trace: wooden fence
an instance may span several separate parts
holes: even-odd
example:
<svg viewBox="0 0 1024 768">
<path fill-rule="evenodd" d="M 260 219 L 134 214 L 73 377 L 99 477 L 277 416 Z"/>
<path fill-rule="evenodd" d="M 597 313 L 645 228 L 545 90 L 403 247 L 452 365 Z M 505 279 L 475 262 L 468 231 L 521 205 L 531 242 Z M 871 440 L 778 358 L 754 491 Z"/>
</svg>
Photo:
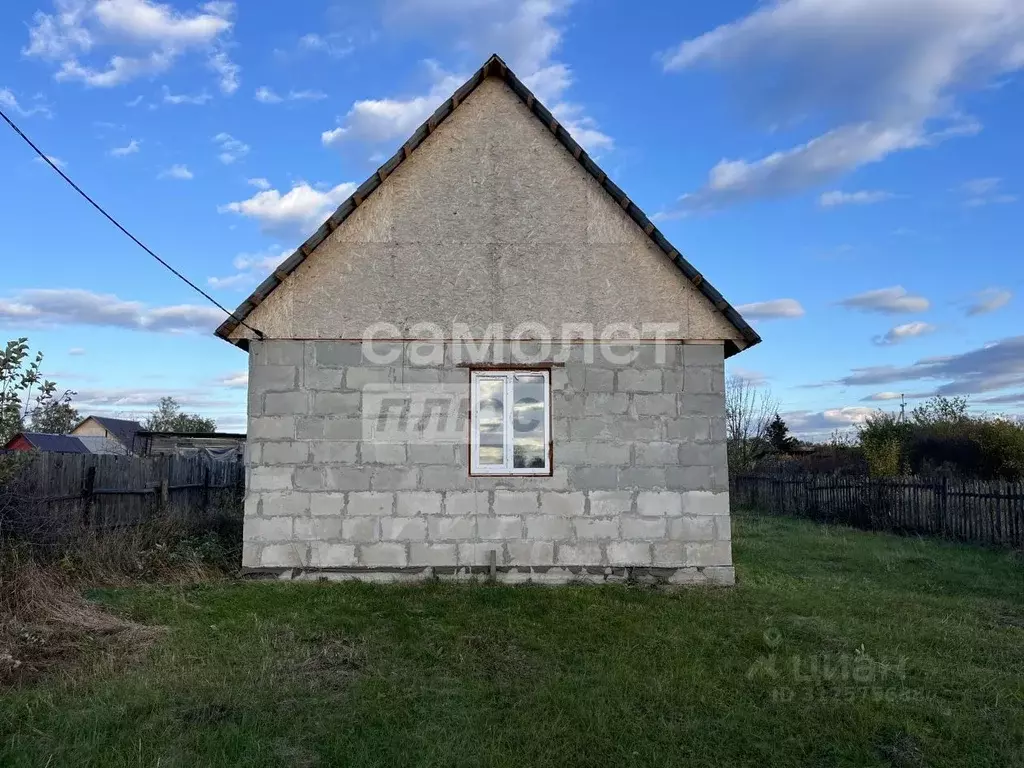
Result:
<svg viewBox="0 0 1024 768">
<path fill-rule="evenodd" d="M 216 461 L 206 457 L 161 456 L 157 457 L 60 453 L 8 454 L 0 457 L 5 464 L 7 479 L 0 487 L 0 532 L 43 543 L 85 530 L 100 531 L 139 525 L 158 516 L 188 525 L 201 525 L 205 520 L 240 504 L 240 492 L 244 483 L 244 464 L 236 461 Z"/>
<path fill-rule="evenodd" d="M 740 475 L 731 478 L 730 489 L 732 506 L 754 508 L 766 513 L 801 516 L 818 521 L 843 524 L 865 529 L 931 535 L 983 544 L 1024 548 L 1024 484 L 1001 481 L 962 480 L 944 477 L 933 478 L 911 477 L 880 478 L 857 476 L 820 475 L 785 476 L 781 475 Z"/>
</svg>

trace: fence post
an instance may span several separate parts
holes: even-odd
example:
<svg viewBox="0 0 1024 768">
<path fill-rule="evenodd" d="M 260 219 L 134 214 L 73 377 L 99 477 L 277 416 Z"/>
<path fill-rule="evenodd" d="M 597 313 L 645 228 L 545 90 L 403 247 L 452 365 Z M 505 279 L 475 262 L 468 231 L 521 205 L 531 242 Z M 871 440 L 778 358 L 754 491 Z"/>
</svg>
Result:
<svg viewBox="0 0 1024 768">
<path fill-rule="evenodd" d="M 162 514 L 167 515 L 169 511 L 169 487 L 170 465 L 170 456 L 164 456 L 161 461 L 160 501 L 161 510 Z"/>
<path fill-rule="evenodd" d="M 948 500 L 948 477 L 944 474 L 941 479 L 941 489 L 939 509 L 939 524 L 938 528 L 939 532 L 942 537 L 946 537 L 946 524 Z"/>
<path fill-rule="evenodd" d="M 95 486 L 96 466 L 90 466 L 86 470 L 82 491 L 83 507 L 83 512 L 82 523 L 87 529 L 94 518 L 94 513 L 95 497 L 94 492 Z"/>
</svg>

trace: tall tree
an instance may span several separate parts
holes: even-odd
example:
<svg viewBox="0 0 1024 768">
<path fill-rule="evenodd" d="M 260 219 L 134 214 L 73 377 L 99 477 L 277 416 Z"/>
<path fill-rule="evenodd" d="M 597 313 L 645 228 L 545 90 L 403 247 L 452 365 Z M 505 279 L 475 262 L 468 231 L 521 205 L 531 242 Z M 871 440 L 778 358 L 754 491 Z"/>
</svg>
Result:
<svg viewBox="0 0 1024 768">
<path fill-rule="evenodd" d="M 4 444 L 19 432 L 24 430 L 26 422 L 31 415 L 33 429 L 40 431 L 67 433 L 74 425 L 64 428 L 68 421 L 77 419 L 77 413 L 69 403 L 75 392 L 67 391 L 60 397 L 56 397 L 57 386 L 54 382 L 42 379 L 40 372 L 43 356 L 41 352 L 31 355 L 27 338 L 23 337 L 8 342 L 0 351 L 0 445 Z M 32 395 L 36 392 L 35 406 L 32 408 Z"/>
<path fill-rule="evenodd" d="M 788 426 L 776 411 L 774 418 L 769 424 L 767 428 L 766 435 L 768 442 L 775 451 L 781 453 L 789 453 L 797 446 L 798 440 L 789 434 Z"/>
<path fill-rule="evenodd" d="M 766 435 L 773 416 L 778 410 L 778 403 L 766 387 L 759 386 L 742 377 L 730 376 L 726 383 L 726 431 L 729 467 L 733 471 L 747 471 L 772 450 Z"/>
<path fill-rule="evenodd" d="M 76 392 L 67 389 L 58 397 L 56 385 L 50 381 L 44 381 L 40 386 L 40 390 L 30 414 L 31 418 L 30 425 L 32 431 L 53 434 L 69 434 L 79 422 L 80 418 L 78 410 L 73 406 L 71 401 Z"/>
<path fill-rule="evenodd" d="M 190 414 L 182 412 L 181 407 L 173 397 L 162 397 L 159 402 L 158 408 L 152 412 L 144 423 L 144 428 L 150 431 L 171 432 L 206 433 L 216 431 L 216 424 L 215 420 L 203 417 L 198 414 Z"/>
</svg>

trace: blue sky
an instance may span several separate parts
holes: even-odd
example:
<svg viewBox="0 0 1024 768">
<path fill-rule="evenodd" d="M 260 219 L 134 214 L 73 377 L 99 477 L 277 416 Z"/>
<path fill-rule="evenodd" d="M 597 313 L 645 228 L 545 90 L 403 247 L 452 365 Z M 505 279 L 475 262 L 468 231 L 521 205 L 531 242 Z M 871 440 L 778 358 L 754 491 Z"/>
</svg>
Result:
<svg viewBox="0 0 1024 768">
<path fill-rule="evenodd" d="M 766 382 L 797 432 L 815 437 L 858 423 L 875 407 L 895 408 L 894 395 L 966 394 L 975 408 L 1018 414 L 1024 409 L 1022 206 L 1024 202 L 1024 8 L 1018 0 L 794 0 L 689 4 L 660 1 L 638 6 L 609 0 L 387 0 L 380 2 L 204 3 L 139 0 L 12 0 L 0 8 L 0 105 L 67 172 L 147 244 L 232 308 L 493 51 L 501 54 L 679 248 L 758 329 L 764 343 L 730 361 L 730 372 Z M 165 393 L 233 430 L 244 426 L 244 353 L 211 336 L 222 315 L 162 269 L 91 209 L 4 126 L 0 136 L 5 259 L 0 291 L 0 336 L 25 336 L 46 355 L 45 373 L 77 391 L 82 411 L 142 415 Z"/>
</svg>

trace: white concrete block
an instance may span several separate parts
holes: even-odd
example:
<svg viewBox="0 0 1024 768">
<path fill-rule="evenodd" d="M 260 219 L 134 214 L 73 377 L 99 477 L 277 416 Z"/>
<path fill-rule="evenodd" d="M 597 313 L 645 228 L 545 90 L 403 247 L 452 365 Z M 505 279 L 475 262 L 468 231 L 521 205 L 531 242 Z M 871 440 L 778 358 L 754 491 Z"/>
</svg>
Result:
<svg viewBox="0 0 1024 768">
<path fill-rule="evenodd" d="M 382 541 L 424 541 L 427 537 L 427 528 L 426 519 L 422 517 L 380 517 Z"/>
<path fill-rule="evenodd" d="M 700 542 L 711 541 L 715 539 L 715 516 L 704 516 L 700 517 L 685 515 L 681 517 L 669 519 L 669 539 L 687 542 Z"/>
<path fill-rule="evenodd" d="M 396 515 L 401 516 L 432 515 L 441 515 L 442 499 L 442 494 L 438 492 L 397 492 L 396 497 Z"/>
<path fill-rule="evenodd" d="M 508 553 L 508 565 L 522 565 L 545 566 L 554 565 L 554 543 L 549 541 L 521 541 L 506 541 L 506 546 Z"/>
<path fill-rule="evenodd" d="M 364 566 L 384 566 L 403 567 L 408 564 L 406 545 L 392 542 L 380 542 L 380 543 L 360 545 L 358 553 L 359 563 Z"/>
<path fill-rule="evenodd" d="M 553 540 L 568 539 L 571 535 L 571 522 L 570 518 L 558 516 L 538 516 L 526 517 L 526 535 L 528 539 Z"/>
<path fill-rule="evenodd" d="M 392 514 L 394 499 L 394 494 L 385 492 L 353 492 L 349 494 L 348 509 L 348 514 L 352 516 L 369 515 L 379 515 L 383 516 Z"/>
<path fill-rule="evenodd" d="M 256 517 L 246 518 L 243 525 L 243 538 L 248 541 L 273 542 L 286 541 L 292 539 L 293 523 L 293 516 L 281 516 L 279 517 Z"/>
<path fill-rule="evenodd" d="M 715 493 L 710 491 L 687 491 L 682 494 L 683 513 L 689 515 L 729 515 L 729 496 L 728 492 Z"/>
<path fill-rule="evenodd" d="M 380 538 L 379 517 L 373 516 L 371 517 L 347 517 L 342 520 L 342 538 L 347 541 L 358 542 L 374 542 Z"/>
<path fill-rule="evenodd" d="M 629 515 L 622 515 L 621 520 L 621 535 L 624 540 L 649 540 L 665 538 L 667 533 L 667 519 L 663 517 L 657 517 L 647 518 Z"/>
<path fill-rule="evenodd" d="M 533 492 L 498 490 L 494 492 L 493 510 L 495 515 L 504 516 L 532 515 L 538 512 L 538 494 Z"/>
<path fill-rule="evenodd" d="M 618 521 L 612 518 L 600 519 L 581 517 L 572 520 L 577 540 L 592 540 L 615 539 L 619 538 L 619 528 Z"/>
<path fill-rule="evenodd" d="M 679 493 L 670 491 L 655 491 L 653 492 L 638 492 L 637 497 L 637 515 L 645 517 L 668 516 L 677 516 L 682 514 L 682 499 Z"/>
<path fill-rule="evenodd" d="M 632 497 L 631 492 L 621 491 L 590 491 L 589 496 L 590 510 L 588 514 L 592 517 L 601 517 L 627 514 L 631 511 Z"/>
<path fill-rule="evenodd" d="M 460 517 L 432 516 L 427 518 L 428 524 L 428 532 L 430 540 L 464 540 L 476 538 L 476 517 Z"/>
<path fill-rule="evenodd" d="M 412 542 L 410 545 L 409 564 L 413 566 L 457 566 L 457 545 L 453 543 L 442 543 Z"/>
<path fill-rule="evenodd" d="M 453 516 L 478 515 L 487 514 L 489 507 L 489 494 L 485 492 L 446 492 L 444 496 L 444 511 L 446 515 Z"/>
<path fill-rule="evenodd" d="M 622 566 L 627 565 L 650 566 L 652 562 L 651 546 L 648 542 L 636 541 L 614 541 L 607 545 L 608 564 Z"/>
<path fill-rule="evenodd" d="M 562 493 L 558 492 L 541 492 L 540 496 L 541 504 L 541 514 L 546 515 L 567 517 L 583 515 L 585 506 L 585 495 L 581 492 Z"/>
<path fill-rule="evenodd" d="M 557 565 L 603 565 L 603 558 L 600 545 L 595 543 L 579 543 L 577 544 L 558 544 L 555 555 Z"/>
<path fill-rule="evenodd" d="M 498 540 L 519 539 L 523 538 L 523 519 L 517 516 L 479 516 L 476 518 L 477 524 L 477 536 L 483 540 Z"/>
<path fill-rule="evenodd" d="M 311 542 L 310 566 L 323 568 L 336 567 L 349 567 L 357 564 L 355 545 L 347 543 L 330 543 L 322 542 Z"/>
</svg>

